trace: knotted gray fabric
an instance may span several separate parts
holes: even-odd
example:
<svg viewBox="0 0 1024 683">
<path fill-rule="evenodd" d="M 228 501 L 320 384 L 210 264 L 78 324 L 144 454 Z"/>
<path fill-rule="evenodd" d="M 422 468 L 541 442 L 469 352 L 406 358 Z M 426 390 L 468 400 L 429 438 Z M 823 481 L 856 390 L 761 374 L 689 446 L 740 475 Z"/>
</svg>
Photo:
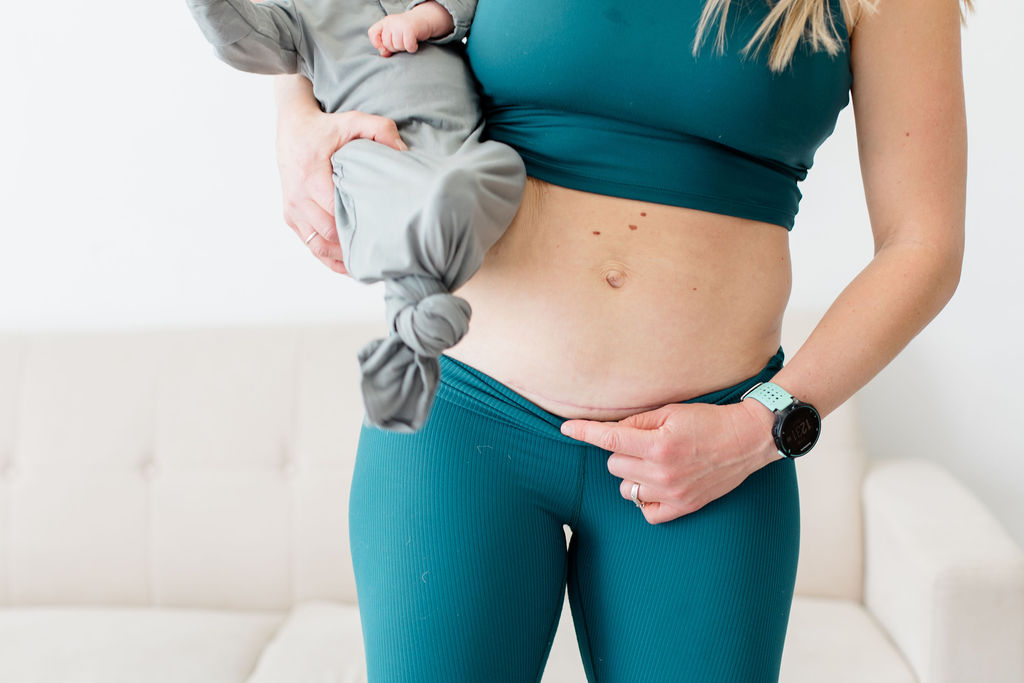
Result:
<svg viewBox="0 0 1024 683">
<path fill-rule="evenodd" d="M 440 375 L 438 356 L 460 340 L 467 330 L 472 310 L 466 300 L 452 294 L 479 269 L 485 253 L 500 237 L 517 211 L 525 183 L 523 161 L 508 145 L 482 139 L 483 121 L 473 81 L 460 42 L 471 22 L 476 3 L 463 0 L 438 0 L 453 15 L 455 27 L 450 35 L 421 44 L 417 53 L 381 58 L 366 37 L 369 27 L 388 13 L 403 12 L 424 1 L 361 0 L 186 0 L 188 7 L 220 59 L 240 70 L 256 73 L 302 73 L 312 82 L 314 94 L 325 112 L 356 110 L 394 119 L 409 151 L 399 151 L 368 139 L 352 140 L 331 156 L 335 189 L 335 219 L 347 271 L 363 284 L 384 281 L 389 337 L 369 342 L 357 353 L 367 424 L 400 432 L 418 432 L 429 417 Z"/>
</svg>

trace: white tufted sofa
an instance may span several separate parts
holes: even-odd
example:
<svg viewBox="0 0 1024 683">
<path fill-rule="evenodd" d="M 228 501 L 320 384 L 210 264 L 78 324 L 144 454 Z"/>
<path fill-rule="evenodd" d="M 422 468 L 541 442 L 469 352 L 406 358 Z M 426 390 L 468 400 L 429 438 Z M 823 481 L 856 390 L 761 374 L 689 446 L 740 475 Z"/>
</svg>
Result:
<svg viewBox="0 0 1024 683">
<path fill-rule="evenodd" d="M 0 334 L 0 683 L 355 683 L 366 678 L 347 536 L 347 499 L 361 413 L 355 352 L 364 342 L 384 332 L 373 324 L 339 324 L 133 332 Z M 820 447 L 798 462 L 803 513 L 800 568 L 783 665 L 783 683 L 1021 683 L 1024 679 L 1024 557 L 981 504 L 945 472 L 921 458 L 866 467 L 852 402 L 827 418 Z M 568 609 L 564 610 L 543 682 L 585 682 Z M 794 351 L 803 337 L 799 329 L 787 334 L 786 347 Z"/>
</svg>

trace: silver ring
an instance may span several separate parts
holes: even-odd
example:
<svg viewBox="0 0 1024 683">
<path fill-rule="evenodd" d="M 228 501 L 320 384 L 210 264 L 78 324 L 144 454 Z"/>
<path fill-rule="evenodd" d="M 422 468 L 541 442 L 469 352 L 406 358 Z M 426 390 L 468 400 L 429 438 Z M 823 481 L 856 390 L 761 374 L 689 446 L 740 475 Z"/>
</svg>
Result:
<svg viewBox="0 0 1024 683">
<path fill-rule="evenodd" d="M 638 499 L 638 494 L 640 484 L 635 482 L 634 482 L 631 488 L 630 496 L 636 506 L 642 509 L 647 503 Z"/>
<path fill-rule="evenodd" d="M 309 243 L 317 234 L 314 230 L 304 241 L 304 243 L 308 245 Z"/>
</svg>

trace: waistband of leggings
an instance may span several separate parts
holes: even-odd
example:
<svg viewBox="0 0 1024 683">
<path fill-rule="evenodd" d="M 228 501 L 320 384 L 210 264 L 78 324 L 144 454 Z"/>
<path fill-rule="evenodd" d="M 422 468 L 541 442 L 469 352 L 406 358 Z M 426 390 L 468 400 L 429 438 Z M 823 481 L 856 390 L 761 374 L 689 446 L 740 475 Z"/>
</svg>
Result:
<svg viewBox="0 0 1024 683">
<path fill-rule="evenodd" d="M 730 387 L 707 393 L 681 402 L 682 403 L 707 403 L 725 405 L 738 402 L 744 393 L 756 384 L 770 380 L 783 367 L 785 356 L 781 345 L 778 350 L 759 373 Z"/>
<path fill-rule="evenodd" d="M 439 396 L 470 410 L 507 422 L 527 431 L 568 444 L 581 445 L 579 441 L 561 434 L 560 427 L 568 418 L 549 412 L 501 382 L 479 370 L 445 354 L 440 354 L 439 359 L 440 369 Z M 784 353 L 781 347 L 762 370 L 755 375 L 734 385 L 685 400 L 680 403 L 710 403 L 722 405 L 738 402 L 743 394 L 756 383 L 770 380 L 783 366 Z"/>
</svg>

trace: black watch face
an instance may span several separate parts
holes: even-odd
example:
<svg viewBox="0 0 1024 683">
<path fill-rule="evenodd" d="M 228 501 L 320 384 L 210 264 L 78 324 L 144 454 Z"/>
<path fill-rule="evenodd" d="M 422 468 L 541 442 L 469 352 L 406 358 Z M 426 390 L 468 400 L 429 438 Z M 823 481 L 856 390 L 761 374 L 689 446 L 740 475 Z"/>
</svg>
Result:
<svg viewBox="0 0 1024 683">
<path fill-rule="evenodd" d="M 793 456 L 800 455 L 808 451 L 816 442 L 820 433 L 820 416 L 814 408 L 808 405 L 799 405 L 787 414 L 779 436 L 786 453 Z"/>
</svg>

